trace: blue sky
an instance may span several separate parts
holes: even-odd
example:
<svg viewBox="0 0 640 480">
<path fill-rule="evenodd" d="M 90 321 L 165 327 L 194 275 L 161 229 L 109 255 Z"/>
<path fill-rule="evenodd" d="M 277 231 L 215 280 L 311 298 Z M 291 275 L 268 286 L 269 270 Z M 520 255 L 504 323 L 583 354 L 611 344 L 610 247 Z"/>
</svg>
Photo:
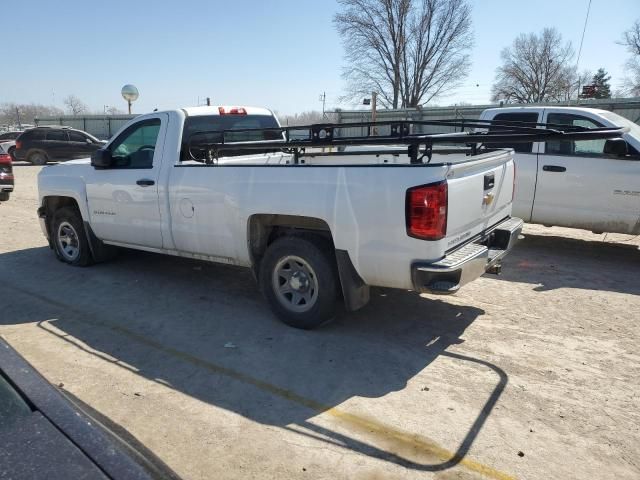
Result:
<svg viewBox="0 0 640 480">
<path fill-rule="evenodd" d="M 63 106 L 62 99 L 69 94 L 77 95 L 94 110 L 102 110 L 104 104 L 127 108 L 119 89 L 126 83 L 134 83 L 140 90 L 140 98 L 134 105 L 134 112 L 194 105 L 208 95 L 219 104 L 262 105 L 287 113 L 321 108 L 319 93 L 327 91 L 327 108 L 335 107 L 344 85 L 340 75 L 343 62 L 343 48 L 332 24 L 332 18 L 338 7 L 334 1 L 323 0 L 131 1 L 110 0 L 106 2 L 30 0 L 3 5 L 3 68 L 0 77 L 0 101 L 33 102 Z M 537 32 L 547 26 L 554 26 L 578 48 L 589 0 L 474 0 L 472 4 L 475 45 L 472 51 L 472 70 L 464 85 L 453 95 L 437 100 L 442 106 L 460 102 L 487 103 L 500 51 L 522 32 Z M 620 82 L 627 53 L 616 41 L 640 14 L 640 0 L 593 0 L 579 68 L 593 71 L 602 66 L 611 73 L 614 89 Z"/>
</svg>

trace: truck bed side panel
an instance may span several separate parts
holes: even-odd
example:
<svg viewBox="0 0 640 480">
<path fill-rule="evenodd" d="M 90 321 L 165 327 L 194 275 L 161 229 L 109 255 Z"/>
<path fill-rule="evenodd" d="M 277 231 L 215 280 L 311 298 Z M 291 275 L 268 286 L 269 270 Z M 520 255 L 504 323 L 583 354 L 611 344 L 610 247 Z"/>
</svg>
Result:
<svg viewBox="0 0 640 480">
<path fill-rule="evenodd" d="M 168 189 L 173 241 L 178 250 L 220 258 L 241 265 L 251 265 L 246 237 L 249 218 L 256 214 L 278 214 L 306 216 L 321 219 L 329 225 L 336 248 L 347 250 L 356 269 L 367 284 L 412 289 L 410 266 L 414 260 L 436 261 L 448 250 L 510 214 L 513 166 L 505 166 L 510 159 L 509 153 L 488 155 L 475 161 L 458 165 L 325 167 L 314 166 L 179 166 L 172 169 Z M 409 237 L 406 232 L 405 213 L 405 193 L 408 188 L 443 180 L 447 175 L 450 186 L 449 203 L 449 219 L 451 230 L 443 240 L 425 241 Z M 489 168 L 495 176 L 498 195 L 490 206 L 483 207 L 483 178 Z M 466 238 L 457 238 L 463 232 Z"/>
</svg>

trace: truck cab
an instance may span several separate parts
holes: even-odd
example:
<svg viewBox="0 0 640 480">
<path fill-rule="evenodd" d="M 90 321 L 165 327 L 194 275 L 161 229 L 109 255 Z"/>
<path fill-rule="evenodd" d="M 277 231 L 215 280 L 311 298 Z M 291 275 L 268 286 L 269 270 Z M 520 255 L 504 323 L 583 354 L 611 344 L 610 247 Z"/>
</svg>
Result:
<svg viewBox="0 0 640 480">
<path fill-rule="evenodd" d="M 537 142 L 499 145 L 513 148 L 516 167 L 516 181 L 513 214 L 528 222 L 546 225 L 586 229 L 597 233 L 606 232 L 640 234 L 640 126 L 621 116 L 608 111 L 588 108 L 539 106 L 535 107 L 513 107 L 488 109 L 482 113 L 481 120 L 536 123 L 555 125 L 568 125 L 592 128 L 601 127 L 625 127 L 629 130 L 619 139 L 609 139 Z"/>
</svg>

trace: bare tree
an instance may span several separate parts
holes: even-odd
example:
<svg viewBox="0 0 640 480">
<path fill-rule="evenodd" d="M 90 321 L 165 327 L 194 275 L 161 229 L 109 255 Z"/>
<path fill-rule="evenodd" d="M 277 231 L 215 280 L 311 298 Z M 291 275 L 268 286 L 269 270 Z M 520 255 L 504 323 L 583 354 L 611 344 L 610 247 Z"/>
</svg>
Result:
<svg viewBox="0 0 640 480">
<path fill-rule="evenodd" d="M 333 119 L 333 113 L 326 113 L 324 118 L 322 112 L 316 111 L 304 111 L 306 112 L 296 113 L 292 115 L 278 115 L 276 114 L 282 126 L 289 126 L 306 125 L 316 123 L 331 122 Z"/>
<path fill-rule="evenodd" d="M 36 104 L 28 104 L 4 103 L 0 105 L 0 124 L 12 125 L 25 124 L 34 124 L 36 118 L 47 116 L 58 116 L 63 114 L 63 111 L 59 107 Z"/>
<path fill-rule="evenodd" d="M 439 95 L 443 95 L 459 86 L 468 74 L 470 63 L 468 52 L 472 45 L 471 12 L 466 0 L 338 0 L 343 10 L 334 16 L 334 23 L 345 47 L 347 65 L 342 75 L 347 81 L 347 92 L 344 99 L 357 100 L 376 90 L 380 104 L 385 107 L 413 107 L 427 103 Z"/>
<path fill-rule="evenodd" d="M 63 101 L 64 104 L 67 108 L 70 114 L 77 115 L 88 112 L 88 108 L 86 104 L 75 95 L 71 94 L 66 97 Z"/>
<path fill-rule="evenodd" d="M 623 33 L 623 37 L 620 43 L 628 48 L 628 49 L 632 55 L 640 56 L 640 19 L 635 21 L 631 28 Z"/>
<path fill-rule="evenodd" d="M 623 33 L 622 39 L 619 43 L 625 46 L 631 55 L 631 57 L 626 63 L 626 68 L 627 76 L 623 82 L 623 89 L 624 93 L 633 96 L 640 96 L 640 19 L 635 21 L 631 28 Z"/>
<path fill-rule="evenodd" d="M 105 112 L 109 115 L 115 115 L 124 114 L 126 113 L 122 110 L 118 108 L 113 106 L 110 106 L 106 108 Z M 101 113 L 103 112 L 98 112 Z"/>
<path fill-rule="evenodd" d="M 555 28 L 546 28 L 538 35 L 534 33 L 522 34 L 514 40 L 513 45 L 501 51 L 502 65 L 498 67 L 494 84 L 492 90 L 492 101 L 504 100 L 508 102 L 529 103 L 565 100 L 574 96 L 580 83 L 573 60 L 574 54 L 571 42 L 564 43 L 561 35 Z"/>
</svg>

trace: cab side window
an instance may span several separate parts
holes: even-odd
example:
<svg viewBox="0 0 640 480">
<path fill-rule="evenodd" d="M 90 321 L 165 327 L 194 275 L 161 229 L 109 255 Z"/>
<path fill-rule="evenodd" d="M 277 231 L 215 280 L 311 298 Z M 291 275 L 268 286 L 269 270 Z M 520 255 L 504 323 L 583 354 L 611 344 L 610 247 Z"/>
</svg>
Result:
<svg viewBox="0 0 640 480">
<path fill-rule="evenodd" d="M 588 156 L 603 156 L 605 139 L 598 139 L 596 140 L 564 141 L 549 141 L 545 143 L 545 153 L 553 155 Z M 592 128 L 604 127 L 600 123 L 583 116 L 571 114 L 557 113 L 550 113 L 547 118 L 547 123 L 554 124 Z"/>
<path fill-rule="evenodd" d="M 161 124 L 160 119 L 150 119 L 134 124 L 126 130 L 114 141 L 110 147 L 113 160 L 113 168 L 145 169 L 153 167 L 153 158 Z"/>
<path fill-rule="evenodd" d="M 501 113 L 496 115 L 492 120 L 496 122 L 520 122 L 526 124 L 535 124 L 538 120 L 538 112 L 513 112 L 511 113 Z M 517 153 L 532 153 L 533 145 L 532 141 L 527 143 L 493 143 L 485 145 L 490 148 L 512 148 Z M 500 132 L 500 126 L 496 125 L 491 125 L 488 130 L 491 132 Z M 533 127 L 535 125 L 529 125 Z"/>
</svg>

